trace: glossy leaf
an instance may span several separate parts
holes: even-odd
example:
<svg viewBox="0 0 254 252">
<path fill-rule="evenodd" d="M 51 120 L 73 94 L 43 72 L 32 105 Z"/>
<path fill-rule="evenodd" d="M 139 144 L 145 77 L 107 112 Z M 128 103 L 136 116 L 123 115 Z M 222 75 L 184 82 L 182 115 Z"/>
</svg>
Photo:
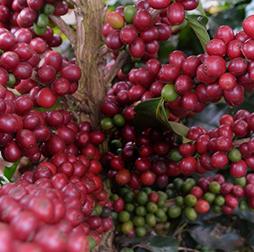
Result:
<svg viewBox="0 0 254 252">
<path fill-rule="evenodd" d="M 19 161 L 17 161 L 10 166 L 5 167 L 3 173 L 6 179 L 7 178 L 10 182 L 12 179 L 13 175 L 14 175 L 19 164 Z"/>
<path fill-rule="evenodd" d="M 135 107 L 136 115 L 134 121 L 135 125 L 140 128 L 161 126 L 165 128 L 171 129 L 175 133 L 183 138 L 183 142 L 189 142 L 190 140 L 186 138 L 187 133 L 188 131 L 188 127 L 187 127 L 181 123 L 170 121 L 168 119 L 168 113 L 165 109 L 164 102 L 161 98 L 154 98 L 156 99 L 151 99 L 140 103 Z"/>
<path fill-rule="evenodd" d="M 210 37 L 207 31 L 206 25 L 208 20 L 206 17 L 199 15 L 188 15 L 186 18 L 188 22 L 189 25 L 195 33 L 199 40 L 203 48 L 204 50 L 206 45 L 210 40 Z"/>
</svg>

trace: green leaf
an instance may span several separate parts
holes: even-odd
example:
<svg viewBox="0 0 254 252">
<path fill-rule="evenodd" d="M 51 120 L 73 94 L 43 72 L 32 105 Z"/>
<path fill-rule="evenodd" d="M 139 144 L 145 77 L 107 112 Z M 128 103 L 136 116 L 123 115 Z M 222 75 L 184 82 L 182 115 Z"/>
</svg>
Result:
<svg viewBox="0 0 254 252">
<path fill-rule="evenodd" d="M 189 129 L 184 125 L 181 123 L 170 121 L 168 119 L 168 114 L 165 108 L 163 99 L 159 98 L 155 98 L 140 103 L 135 107 L 136 115 L 134 119 L 134 123 L 138 128 L 151 127 L 156 127 L 161 126 L 165 128 L 171 129 L 175 133 L 183 138 L 183 142 L 189 142 L 192 140 L 187 139 L 186 136 Z"/>
<path fill-rule="evenodd" d="M 5 177 L 6 178 L 10 181 L 11 181 L 13 176 L 16 171 L 17 168 L 19 164 L 19 161 L 16 161 L 16 162 L 11 165 L 12 166 L 5 167 L 3 173 Z"/>
<path fill-rule="evenodd" d="M 209 20 L 205 17 L 200 15 L 189 15 L 186 17 L 186 21 L 187 19 L 189 25 L 195 33 L 199 40 L 204 50 L 206 45 L 210 40 L 210 37 L 207 31 L 206 25 L 208 21 Z"/>
<path fill-rule="evenodd" d="M 172 237 L 166 236 L 155 236 L 150 238 L 148 244 L 147 244 L 149 249 L 153 252 L 177 252 L 178 250 L 178 242 L 174 239 Z"/>
</svg>

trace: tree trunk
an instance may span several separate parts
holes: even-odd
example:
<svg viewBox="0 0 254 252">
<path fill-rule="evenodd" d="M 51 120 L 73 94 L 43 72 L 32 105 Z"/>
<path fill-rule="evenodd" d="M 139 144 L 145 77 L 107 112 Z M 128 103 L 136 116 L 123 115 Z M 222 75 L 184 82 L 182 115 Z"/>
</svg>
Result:
<svg viewBox="0 0 254 252">
<path fill-rule="evenodd" d="M 76 49 L 75 47 L 77 61 L 82 71 L 82 75 L 79 84 L 79 88 L 74 96 L 77 100 L 79 104 L 81 112 L 80 116 L 81 120 L 88 119 L 94 126 L 98 125 L 100 112 L 100 105 L 105 94 L 106 88 L 104 77 L 98 66 L 100 62 L 100 49 L 102 45 L 101 34 L 101 29 L 103 22 L 104 4 L 102 0 L 80 0 L 76 7 L 77 29 Z"/>
</svg>

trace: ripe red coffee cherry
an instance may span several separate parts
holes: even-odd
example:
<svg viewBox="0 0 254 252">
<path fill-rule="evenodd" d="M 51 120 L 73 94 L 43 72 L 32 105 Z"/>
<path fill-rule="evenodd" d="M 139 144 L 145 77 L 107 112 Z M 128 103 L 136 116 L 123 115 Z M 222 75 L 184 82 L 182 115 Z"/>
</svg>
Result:
<svg viewBox="0 0 254 252">
<path fill-rule="evenodd" d="M 222 57 L 226 54 L 226 46 L 224 42 L 225 41 L 223 41 L 219 39 L 213 39 L 209 41 L 206 46 L 206 50 L 209 55 L 223 56 Z"/>
<path fill-rule="evenodd" d="M 234 39 L 234 34 L 233 30 L 230 26 L 224 25 L 222 26 L 220 26 L 217 31 L 214 37 L 214 38 L 223 40 L 226 44 L 227 44 Z"/>
<path fill-rule="evenodd" d="M 130 172 L 126 169 L 121 169 L 123 170 L 118 171 L 115 177 L 116 183 L 119 185 L 126 185 L 130 182 L 131 176 Z"/>
<path fill-rule="evenodd" d="M 153 22 L 152 18 L 148 11 L 143 9 L 141 9 L 137 11 L 136 15 L 135 15 L 133 20 L 133 24 L 139 31 L 143 31 L 147 30 L 152 26 Z"/>
<path fill-rule="evenodd" d="M 167 16 L 170 23 L 170 24 L 174 25 L 178 25 L 182 23 L 183 23 L 185 16 L 184 6 L 180 3 L 175 2 L 170 5 L 167 11 Z"/>
<path fill-rule="evenodd" d="M 70 81 L 77 81 L 79 80 L 81 76 L 81 72 L 80 68 L 76 65 L 75 64 L 71 64 L 67 66 L 63 68 L 62 67 L 61 74 L 63 78 L 65 78 Z"/>
<path fill-rule="evenodd" d="M 29 44 L 32 39 L 32 34 L 30 30 L 25 28 L 21 28 L 15 32 L 14 35 L 17 41 L 21 43 L 21 42 L 25 42 L 25 43 Z"/>
<path fill-rule="evenodd" d="M 120 39 L 123 44 L 130 44 L 135 41 L 135 40 L 138 36 L 137 32 L 134 26 L 132 25 L 129 25 L 125 26 L 122 30 L 121 28 L 120 35 Z"/>
<path fill-rule="evenodd" d="M 13 73 L 14 73 L 15 77 L 19 79 L 28 79 L 30 78 L 32 74 L 32 70 L 33 70 L 31 65 L 25 62 L 20 62 L 15 69 Z"/>
<path fill-rule="evenodd" d="M 21 11 L 18 15 L 17 18 L 17 22 L 20 27 L 26 28 L 31 27 L 36 20 L 37 16 L 37 13 L 33 10 L 27 7 L 22 10 Z"/>
<path fill-rule="evenodd" d="M 45 64 L 49 65 L 55 68 L 56 72 L 57 71 L 61 70 L 62 64 L 62 56 L 57 52 L 52 50 L 48 52 L 47 52 L 44 58 L 45 62 Z"/>
<path fill-rule="evenodd" d="M 239 178 L 245 176 L 247 172 L 247 165 L 245 161 L 241 160 L 235 163 L 232 163 L 230 167 L 230 173 L 232 177 Z"/>
<path fill-rule="evenodd" d="M 231 90 L 224 91 L 224 96 L 228 104 L 234 106 L 238 106 L 243 103 L 244 99 L 244 88 L 242 86 L 238 85 Z"/>
<path fill-rule="evenodd" d="M 243 54 L 247 59 L 252 60 L 254 59 L 254 40 L 250 40 L 252 39 L 248 40 L 243 44 L 242 48 L 242 52 Z"/>
<path fill-rule="evenodd" d="M 148 0 L 148 3 L 152 8 L 157 9 L 163 9 L 169 6 L 169 5 L 171 1 L 169 0 Z"/>
<path fill-rule="evenodd" d="M 220 86 L 222 90 L 230 90 L 234 88 L 237 84 L 237 80 L 235 76 L 233 74 L 229 73 L 225 73 L 222 75 L 221 76 L 219 80 L 219 86 Z"/>
<path fill-rule="evenodd" d="M 209 76 L 214 77 L 216 78 L 220 76 L 224 73 L 225 73 L 226 69 L 226 63 L 224 59 L 222 57 L 218 56 L 207 56 L 209 57 L 205 58 L 203 65 L 203 71 Z"/>
<path fill-rule="evenodd" d="M 14 162 L 21 158 L 21 151 L 18 146 L 15 142 L 9 142 L 5 147 L 3 151 L 3 155 L 6 161 L 7 160 L 9 162 Z"/>
<path fill-rule="evenodd" d="M 242 56 L 241 47 L 242 49 L 242 42 L 238 40 L 233 40 L 228 44 L 227 55 L 228 55 L 230 59 L 237 58 Z"/>
<path fill-rule="evenodd" d="M 9 51 L 4 53 L 3 53 L 0 59 L 0 65 L 8 70 L 14 70 L 17 66 L 19 62 L 19 57 L 15 52 Z"/>
<path fill-rule="evenodd" d="M 159 34 L 158 29 L 155 27 L 151 27 L 151 28 L 145 31 L 140 34 L 140 38 L 145 42 L 147 43 L 150 42 L 154 42 L 152 41 L 158 40 Z"/>
<path fill-rule="evenodd" d="M 209 203 L 205 200 L 199 199 L 201 200 L 198 200 L 195 206 L 195 209 L 197 213 L 204 214 L 208 212 L 209 212 L 210 208 L 210 207 Z"/>
<path fill-rule="evenodd" d="M 156 27 L 158 30 L 159 34 L 158 41 L 164 41 L 170 38 L 172 34 L 172 30 L 170 26 L 166 24 L 162 23 L 158 24 L 157 23 Z"/>
<path fill-rule="evenodd" d="M 36 11 L 38 11 L 43 7 L 44 3 L 44 1 L 42 0 L 27 0 L 27 3 L 30 8 Z"/>
<path fill-rule="evenodd" d="M 196 171 L 197 163 L 196 159 L 193 157 L 185 157 L 187 158 L 182 159 L 179 164 L 181 172 L 186 176 L 188 176 L 192 174 Z"/>
<path fill-rule="evenodd" d="M 115 50 L 121 48 L 122 46 L 122 42 L 121 42 L 119 33 L 115 31 L 114 31 L 110 33 L 106 38 L 105 42 L 108 48 Z"/>
<path fill-rule="evenodd" d="M 155 183 L 156 177 L 156 176 L 153 172 L 149 171 L 145 171 L 147 172 L 143 172 L 140 177 L 140 179 L 141 183 L 145 186 L 151 186 Z"/>
<path fill-rule="evenodd" d="M 44 65 L 43 66 L 39 68 L 37 74 L 38 72 L 38 77 L 41 82 L 44 83 L 49 83 L 53 81 L 56 77 L 56 72 L 55 68 L 51 67 L 53 66 Z"/>
<path fill-rule="evenodd" d="M 44 53 L 47 49 L 48 46 L 46 42 L 41 38 L 37 38 L 39 37 L 32 39 L 29 45 L 30 45 L 31 49 L 35 51 L 36 53 L 40 54 Z"/>
<path fill-rule="evenodd" d="M 171 64 L 180 68 L 181 68 L 183 63 L 185 60 L 186 56 L 183 52 L 179 50 L 177 50 L 173 51 L 171 54 L 170 52 L 169 59 L 169 64 Z"/>
<path fill-rule="evenodd" d="M 232 60 L 229 63 L 228 67 L 228 71 L 234 75 L 234 76 L 238 76 L 242 75 L 246 72 L 248 65 L 246 60 L 242 58 L 236 58 Z"/>
<path fill-rule="evenodd" d="M 136 39 L 135 39 L 133 43 L 130 46 L 129 51 L 132 57 L 137 58 L 142 58 L 144 56 L 145 52 L 145 45 L 142 39 L 138 38 Z"/>
<path fill-rule="evenodd" d="M 254 24 L 254 15 L 250 15 L 252 16 L 247 17 L 243 22 L 242 24 L 244 32 L 253 39 L 254 39 L 254 32 L 253 28 Z"/>
<path fill-rule="evenodd" d="M 218 169 L 222 169 L 226 167 L 228 163 L 228 158 L 226 154 L 222 152 L 217 152 L 213 154 L 211 158 L 211 163 L 214 168 Z"/>
<path fill-rule="evenodd" d="M 48 108 L 52 107 L 55 103 L 56 102 L 56 98 L 55 96 L 49 88 L 45 88 L 41 89 L 38 93 L 36 97 L 36 101 L 39 106 L 43 107 Z"/>
</svg>

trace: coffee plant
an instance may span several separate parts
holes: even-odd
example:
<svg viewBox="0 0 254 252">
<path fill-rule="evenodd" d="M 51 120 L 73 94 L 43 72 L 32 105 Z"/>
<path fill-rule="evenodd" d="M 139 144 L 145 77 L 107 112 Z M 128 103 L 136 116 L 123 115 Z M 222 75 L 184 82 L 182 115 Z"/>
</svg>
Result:
<svg viewBox="0 0 254 252">
<path fill-rule="evenodd" d="M 204 8 L 199 0 L 147 0 L 125 1 L 79 0 L 0 0 L 0 150 L 1 154 L 0 193 L 0 252 L 104 252 L 108 251 L 135 252 L 189 251 L 193 252 L 234 251 L 253 251 L 254 195 L 254 106 L 253 102 L 254 80 L 254 15 L 245 15 L 244 9 L 250 1 L 226 1 L 216 7 Z"/>
</svg>

